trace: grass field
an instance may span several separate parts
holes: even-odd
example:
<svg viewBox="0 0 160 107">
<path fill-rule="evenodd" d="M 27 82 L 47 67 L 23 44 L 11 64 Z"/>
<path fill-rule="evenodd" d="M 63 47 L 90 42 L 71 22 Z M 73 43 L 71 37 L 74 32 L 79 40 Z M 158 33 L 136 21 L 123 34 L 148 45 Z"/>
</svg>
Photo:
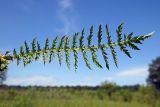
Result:
<svg viewBox="0 0 160 107">
<path fill-rule="evenodd" d="M 160 100 L 156 99 L 157 100 L 152 100 L 153 98 L 152 94 L 146 94 L 145 90 L 141 91 L 142 95 L 138 90 L 136 91 L 131 91 L 133 92 L 126 91 L 129 89 L 121 89 L 113 92 L 111 96 L 107 93 L 107 89 L 103 90 L 98 88 L 99 89 L 85 88 L 78 89 L 72 88 L 67 88 L 63 87 L 59 88 L 46 88 L 38 87 L 40 88 L 35 87 L 21 88 L 14 87 L 10 88 L 11 87 L 7 88 L 0 88 L 0 107 L 160 107 Z"/>
</svg>

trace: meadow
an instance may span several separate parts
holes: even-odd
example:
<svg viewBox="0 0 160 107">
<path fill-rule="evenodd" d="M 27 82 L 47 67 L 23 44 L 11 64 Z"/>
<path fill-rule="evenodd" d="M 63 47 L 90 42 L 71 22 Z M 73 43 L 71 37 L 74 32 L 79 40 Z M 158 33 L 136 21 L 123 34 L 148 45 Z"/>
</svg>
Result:
<svg viewBox="0 0 160 107">
<path fill-rule="evenodd" d="M 124 87 L 117 86 L 113 84 L 108 84 L 108 85 L 92 87 L 83 86 L 83 87 L 79 86 L 73 87 L 67 87 L 69 86 L 63 87 L 39 87 L 37 86 L 31 87 L 9 86 L 1 86 L 0 89 L 0 107 L 160 107 L 160 92 L 152 87 L 150 86 L 137 86 L 139 85 L 131 86 L 122 86 Z"/>
</svg>

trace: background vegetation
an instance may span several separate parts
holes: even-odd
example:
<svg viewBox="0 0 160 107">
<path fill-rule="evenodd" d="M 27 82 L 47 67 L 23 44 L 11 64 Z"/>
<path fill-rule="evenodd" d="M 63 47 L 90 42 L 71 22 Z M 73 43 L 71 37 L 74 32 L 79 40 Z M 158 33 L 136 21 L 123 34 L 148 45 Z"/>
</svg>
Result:
<svg viewBox="0 0 160 107">
<path fill-rule="evenodd" d="M 14 86 L 10 87 L 6 86 L 1 86 L 0 89 L 0 107 L 89 107 L 140 107 L 160 107 L 160 92 L 150 85 L 146 86 L 143 85 L 127 86 L 120 87 L 113 83 L 104 82 L 101 86 L 91 87 L 83 86 L 82 88 L 81 86 L 71 87 L 65 86 L 67 87 L 35 87 L 37 86 L 31 87 L 26 87 Z"/>
</svg>

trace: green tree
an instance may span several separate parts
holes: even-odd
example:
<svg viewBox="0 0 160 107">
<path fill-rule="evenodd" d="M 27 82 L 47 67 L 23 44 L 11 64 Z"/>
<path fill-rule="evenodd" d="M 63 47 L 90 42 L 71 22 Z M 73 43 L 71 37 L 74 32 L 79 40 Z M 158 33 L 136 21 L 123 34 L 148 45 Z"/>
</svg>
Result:
<svg viewBox="0 0 160 107">
<path fill-rule="evenodd" d="M 0 84 L 1 86 L 6 79 L 7 77 L 7 72 L 5 71 L 0 71 Z"/>
<path fill-rule="evenodd" d="M 131 93 L 129 89 L 123 89 L 120 91 L 120 95 L 121 95 L 124 102 L 131 102 L 132 100 L 132 91 Z"/>
<path fill-rule="evenodd" d="M 149 66 L 149 70 L 147 71 L 149 71 L 149 75 L 147 79 L 148 84 L 152 84 L 153 85 L 158 89 L 160 90 L 160 57 L 159 57 L 154 60 L 152 62 Z"/>
<path fill-rule="evenodd" d="M 105 81 L 101 84 L 101 91 L 105 92 L 106 93 L 107 93 L 109 99 L 111 100 L 112 98 L 112 94 L 117 90 L 118 90 L 119 87 L 116 85 L 116 83 Z"/>
<path fill-rule="evenodd" d="M 141 101 L 145 103 L 147 103 L 152 107 L 158 107 L 159 97 L 160 99 L 159 95 L 160 97 L 160 92 L 152 85 L 146 85 L 148 86 L 141 85 L 139 88 L 139 90 L 140 94 L 139 92 L 140 96 L 141 96 L 139 101 Z"/>
</svg>

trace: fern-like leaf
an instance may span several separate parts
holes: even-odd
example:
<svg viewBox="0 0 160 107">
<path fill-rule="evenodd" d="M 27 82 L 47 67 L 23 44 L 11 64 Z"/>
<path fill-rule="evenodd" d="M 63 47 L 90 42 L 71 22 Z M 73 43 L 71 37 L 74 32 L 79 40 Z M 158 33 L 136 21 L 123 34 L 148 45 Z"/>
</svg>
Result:
<svg viewBox="0 0 160 107">
<path fill-rule="evenodd" d="M 108 25 L 106 25 L 106 31 L 108 42 L 108 44 L 110 48 L 114 62 L 116 66 L 117 67 L 118 67 L 117 60 L 117 55 L 115 49 L 112 45 L 112 42 L 111 37 L 109 32 Z"/>
<path fill-rule="evenodd" d="M 121 51 L 125 53 L 130 59 L 131 57 L 131 56 L 129 52 L 124 45 L 123 43 L 122 45 L 122 34 L 123 24 L 120 24 L 118 27 L 117 31 L 116 29 L 118 39 L 117 40 L 118 46 L 119 46 Z"/>
<path fill-rule="evenodd" d="M 16 49 L 14 49 L 13 52 L 13 59 L 14 57 L 17 61 L 17 65 L 21 64 L 20 63 L 20 58 L 16 51 Z"/>
<path fill-rule="evenodd" d="M 48 50 L 49 48 L 49 39 L 47 37 L 45 44 L 44 50 Z"/>
<path fill-rule="evenodd" d="M 98 36 L 97 34 L 98 40 L 98 47 L 100 48 L 101 47 L 102 35 L 102 27 L 103 26 L 99 25 Z"/>
<path fill-rule="evenodd" d="M 37 40 L 37 50 L 35 60 L 38 60 L 40 58 L 40 54 L 41 48 L 39 42 Z"/>
<path fill-rule="evenodd" d="M 33 39 L 31 45 L 32 43 L 32 52 L 35 53 L 36 51 L 36 38 Z"/>
<path fill-rule="evenodd" d="M 124 45 L 127 46 L 127 37 L 125 33 L 124 36 Z"/>
<path fill-rule="evenodd" d="M 63 36 L 58 44 L 57 44 L 58 38 L 58 36 L 54 38 L 53 43 L 52 41 L 52 46 L 49 46 L 49 39 L 47 38 L 45 42 L 45 45 L 42 50 L 39 43 L 36 39 L 36 38 L 33 39 L 31 45 L 31 49 L 29 49 L 29 47 L 26 41 L 23 43 L 25 44 L 20 47 L 20 50 L 18 54 L 14 48 L 13 53 L 11 56 L 7 51 L 5 55 L 0 54 L 0 61 L 5 61 L 8 65 L 8 62 L 12 60 L 12 59 L 16 59 L 17 61 L 17 66 L 20 62 L 22 58 L 24 65 L 31 63 L 33 60 L 33 59 L 38 60 L 42 54 L 43 61 L 45 65 L 49 55 L 49 62 L 50 64 L 54 57 L 54 52 L 57 52 L 58 59 L 60 66 L 62 62 L 62 56 L 61 54 L 64 50 L 66 59 L 67 66 L 70 70 L 70 64 L 69 53 L 70 51 L 73 52 L 74 62 L 74 66 L 75 70 L 77 69 L 78 65 L 78 51 L 81 51 L 83 56 L 84 61 L 86 65 L 89 69 L 91 69 L 90 62 L 89 64 L 87 53 L 89 50 L 91 53 L 92 61 L 97 67 L 102 68 L 102 66 L 99 62 L 96 53 L 99 50 L 101 50 L 103 58 L 105 62 L 106 68 L 109 69 L 108 54 L 106 51 L 106 49 L 110 48 L 113 59 L 116 66 L 118 67 L 117 62 L 117 54 L 115 48 L 115 47 L 119 46 L 121 51 L 125 53 L 128 57 L 132 57 L 127 49 L 129 47 L 134 50 L 140 50 L 137 45 L 138 44 L 142 44 L 142 41 L 152 36 L 154 32 L 152 32 L 146 35 L 138 36 L 134 36 L 133 33 L 128 34 L 130 35 L 122 34 L 123 24 L 120 24 L 117 29 L 116 31 L 117 33 L 117 41 L 113 42 L 112 41 L 110 35 L 107 24 L 106 27 L 107 43 L 102 44 L 102 27 L 100 24 L 99 27 L 97 37 L 97 44 L 96 46 L 94 42 L 92 46 L 93 28 L 93 26 L 90 27 L 90 30 L 87 39 L 87 44 L 84 44 L 84 30 L 83 28 L 82 33 L 79 39 L 79 46 L 76 45 L 77 41 L 78 33 L 75 33 L 74 37 L 73 35 L 72 46 L 69 46 L 69 42 L 70 42 L 69 37 L 68 35 L 65 39 L 65 36 Z M 122 35 L 124 35 L 124 36 L 122 39 Z M 1 62 L 0 65 L 1 67 Z"/>
<path fill-rule="evenodd" d="M 45 42 L 45 45 L 43 51 L 43 58 L 44 66 L 47 61 L 47 52 L 48 54 L 47 50 L 49 49 L 49 39 L 47 38 Z"/>
<path fill-rule="evenodd" d="M 28 54 L 30 53 L 29 47 L 26 41 L 24 42 L 25 46 L 27 55 Z"/>
<path fill-rule="evenodd" d="M 83 40 L 84 38 L 84 28 L 82 31 L 82 35 L 81 35 L 79 40 L 80 46 L 79 44 L 83 57 L 83 58 L 87 67 L 91 70 L 91 67 L 87 58 L 87 54 L 85 49 L 84 48 Z"/>
<path fill-rule="evenodd" d="M 97 67 L 102 68 L 103 68 L 101 64 L 98 62 L 96 53 L 95 49 L 93 49 L 91 45 L 91 41 L 93 36 L 93 26 L 91 26 L 90 31 L 90 33 L 88 37 L 87 36 L 88 44 L 88 48 L 90 49 L 92 56 L 92 60 L 95 64 Z"/>
<path fill-rule="evenodd" d="M 58 39 L 58 36 L 56 36 L 53 41 L 52 43 L 52 47 L 49 49 L 51 49 L 49 57 L 49 63 L 51 63 L 52 59 L 53 61 L 54 55 L 54 49 L 56 48 L 56 44 Z"/>
<path fill-rule="evenodd" d="M 97 58 L 96 51 L 92 48 L 90 48 L 92 56 L 92 60 L 94 64 L 95 63 L 96 66 L 100 68 L 103 68 L 101 64 L 99 62 Z"/>
<path fill-rule="evenodd" d="M 146 35 L 138 36 L 137 40 L 143 41 L 148 38 L 150 37 L 155 33 L 153 32 L 150 33 Z"/>
<path fill-rule="evenodd" d="M 26 41 L 24 42 L 25 46 L 26 53 L 25 58 L 27 61 L 27 63 L 26 64 L 31 62 L 32 60 L 32 56 L 30 54 L 30 50 L 28 45 Z"/>
<path fill-rule="evenodd" d="M 24 52 L 24 47 L 22 45 L 20 48 L 20 53 L 23 59 L 23 63 L 25 67 L 28 62 L 27 58 Z"/>
<path fill-rule="evenodd" d="M 77 63 L 78 65 L 78 54 L 76 50 L 77 46 L 76 48 L 76 43 L 78 42 L 76 42 L 78 35 L 78 33 L 75 33 L 73 37 L 72 46 L 73 51 L 74 55 L 74 64 L 75 72 L 78 66 Z"/>
<path fill-rule="evenodd" d="M 70 39 L 68 35 L 65 40 L 65 44 L 64 48 L 65 52 L 66 62 L 68 69 L 70 69 L 70 65 L 69 56 L 68 48 L 69 50 L 69 39 Z"/>
<path fill-rule="evenodd" d="M 130 42 L 128 42 L 128 46 L 132 49 L 136 50 L 140 50 L 136 45 Z"/>
<path fill-rule="evenodd" d="M 109 71 L 109 64 L 107 54 L 105 51 L 105 48 L 104 47 L 106 46 L 102 45 L 101 47 L 102 55 L 104 59 L 106 66 L 106 67 Z"/>
<path fill-rule="evenodd" d="M 65 37 L 64 35 L 63 37 L 62 37 L 57 49 L 57 54 L 60 67 L 61 66 L 62 60 L 61 49 L 62 49 Z"/>
<path fill-rule="evenodd" d="M 93 26 L 91 26 L 90 31 L 90 32 L 87 38 L 88 42 L 88 47 L 92 46 L 91 45 L 91 41 L 93 36 Z"/>
<path fill-rule="evenodd" d="M 127 37 L 128 40 L 130 41 L 132 39 L 133 33 L 132 31 Z"/>
</svg>

